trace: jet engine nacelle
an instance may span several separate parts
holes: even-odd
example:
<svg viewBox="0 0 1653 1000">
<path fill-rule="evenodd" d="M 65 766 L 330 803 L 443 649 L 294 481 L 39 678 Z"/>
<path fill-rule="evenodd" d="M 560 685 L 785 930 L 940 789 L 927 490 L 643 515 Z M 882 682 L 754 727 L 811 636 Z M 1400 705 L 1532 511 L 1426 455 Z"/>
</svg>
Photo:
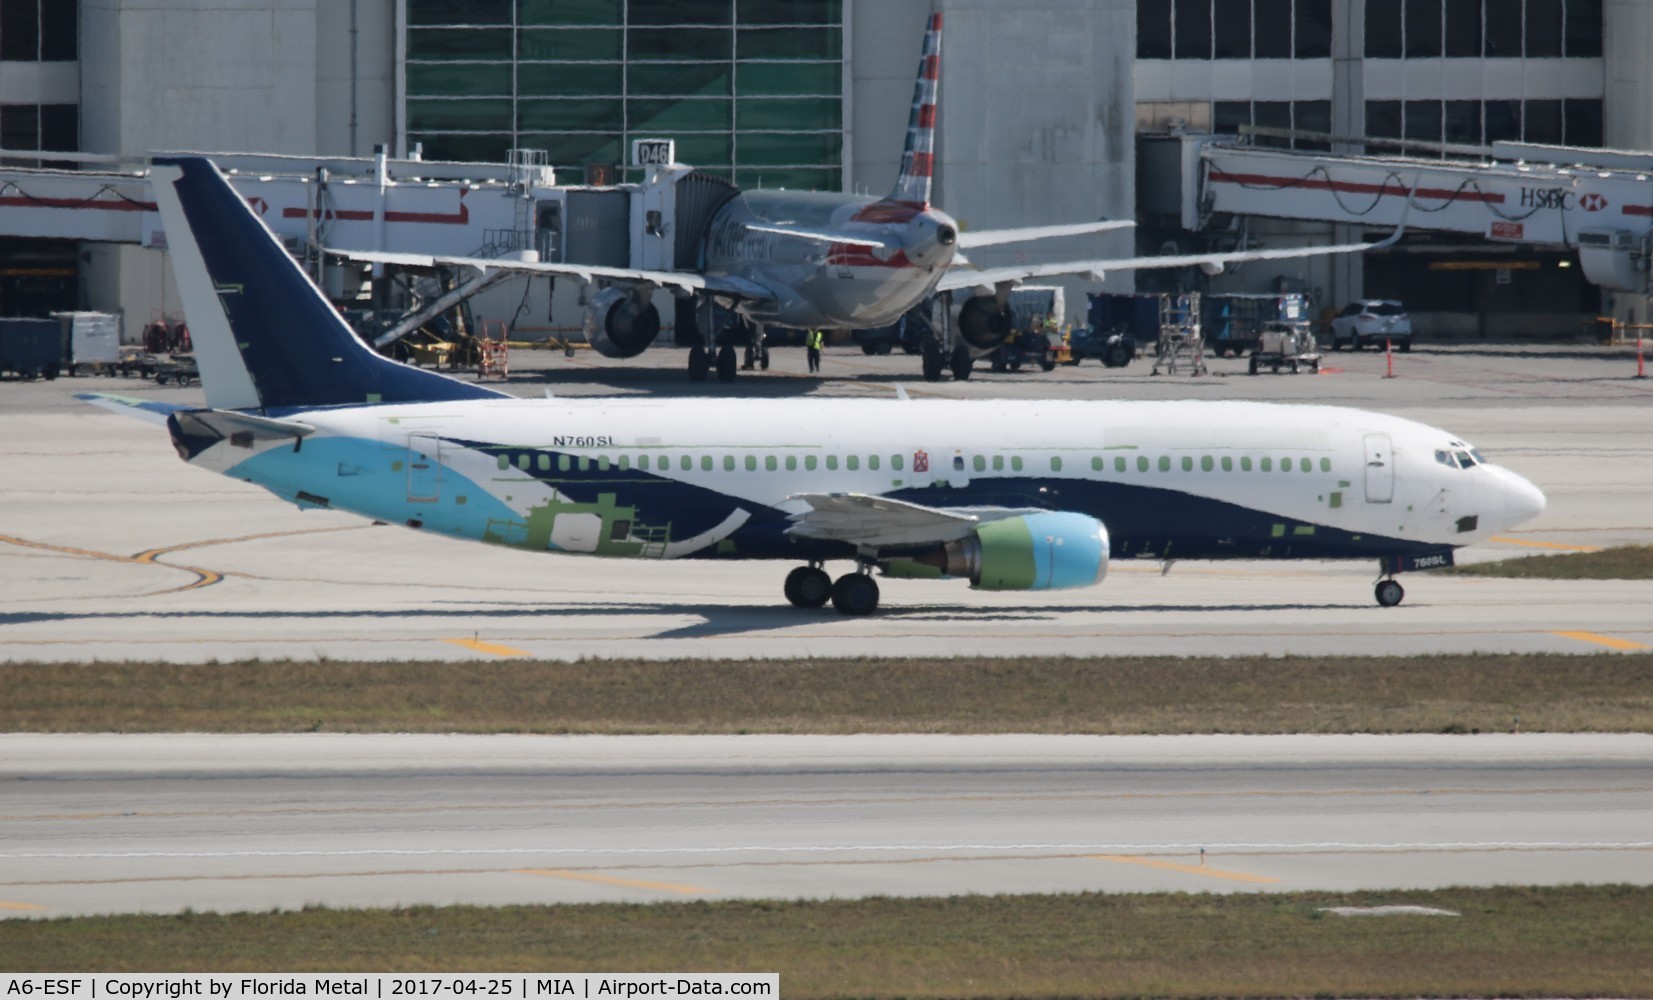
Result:
<svg viewBox="0 0 1653 1000">
<path fill-rule="evenodd" d="M 1000 304 L 995 296 L 973 296 L 964 302 L 958 317 L 958 333 L 970 346 L 982 351 L 990 351 L 1005 342 L 1012 330 L 1012 318 L 1008 307 Z"/>
<path fill-rule="evenodd" d="M 605 357 L 621 359 L 635 356 L 647 348 L 654 341 L 660 330 L 660 319 L 657 311 L 645 293 L 617 287 L 610 287 L 599 291 L 589 299 L 583 322 L 584 333 L 588 343 Z"/>
<path fill-rule="evenodd" d="M 1100 583 L 1106 575 L 1111 550 L 1106 526 L 1094 518 L 1073 512 L 1042 512 L 985 522 L 964 538 L 908 558 L 892 560 L 884 567 L 885 574 L 894 577 L 933 577 L 939 575 L 968 578 L 973 588 L 987 590 L 1035 590 L 1079 588 Z"/>
</svg>

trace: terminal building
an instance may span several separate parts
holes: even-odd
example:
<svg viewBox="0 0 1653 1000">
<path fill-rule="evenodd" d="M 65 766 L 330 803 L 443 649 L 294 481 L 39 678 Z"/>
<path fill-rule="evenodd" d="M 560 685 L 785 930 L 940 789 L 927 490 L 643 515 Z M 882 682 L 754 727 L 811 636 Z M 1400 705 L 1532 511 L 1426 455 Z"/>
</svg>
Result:
<svg viewBox="0 0 1653 1000">
<path fill-rule="evenodd" d="M 1010 261 L 1107 257 L 1233 243 L 1307 243 L 1365 237 L 1358 220 L 1207 219 L 1191 231 L 1170 204 L 1196 195 L 1159 172 L 1154 143 L 1188 132 L 1234 133 L 1258 125 L 1349 138 L 1393 137 L 1443 148 L 1406 147 L 1406 156 L 1439 156 L 1497 141 L 1653 149 L 1653 10 L 1639 0 L 702 0 L 0 0 L 0 167 L 74 166 L 51 152 L 135 159 L 160 150 L 256 152 L 308 157 L 391 157 L 500 163 L 511 149 L 543 150 L 562 184 L 635 180 L 625 161 L 632 139 L 671 137 L 680 160 L 743 186 L 885 192 L 897 172 L 923 27 L 932 8 L 945 13 L 935 199 L 965 225 L 985 228 L 1137 217 L 1137 236 L 1106 234 L 999 251 Z M 1448 335 L 1479 329 L 1461 318 L 1486 312 L 1542 316 L 1556 334 L 1607 305 L 1564 250 L 1414 230 L 1397 247 L 1361 258 L 1248 267 L 1222 276 L 1172 275 L 1217 290 L 1265 291 L 1289 282 L 1328 308 L 1360 296 L 1404 298 Z M 161 253 L 141 246 L 0 234 L 0 315 L 78 308 L 123 311 L 131 325 L 178 308 Z M 492 316 L 523 310 L 528 330 L 574 325 L 518 286 L 493 293 Z M 1343 155 L 1367 151 L 1347 141 L 1286 135 L 1253 140 Z M 1138 278 L 1117 272 L 1069 291 L 1132 289 Z M 28 196 L 0 189 L 0 213 Z"/>
</svg>

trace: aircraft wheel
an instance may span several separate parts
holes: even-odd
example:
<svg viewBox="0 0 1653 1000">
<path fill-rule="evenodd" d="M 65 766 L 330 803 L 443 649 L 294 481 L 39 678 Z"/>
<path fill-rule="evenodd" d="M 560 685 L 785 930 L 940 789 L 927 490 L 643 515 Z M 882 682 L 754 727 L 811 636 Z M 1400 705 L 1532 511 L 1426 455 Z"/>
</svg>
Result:
<svg viewBox="0 0 1653 1000">
<path fill-rule="evenodd" d="M 860 616 L 869 614 L 877 608 L 879 597 L 879 588 L 871 576 L 859 572 L 842 575 L 833 585 L 831 591 L 831 600 L 836 610 L 845 615 Z"/>
<path fill-rule="evenodd" d="M 1039 363 L 1043 371 L 1048 372 L 1053 371 L 1056 366 L 1056 362 L 1052 353 L 1047 351 L 1042 356 Z"/>
<path fill-rule="evenodd" d="M 877 343 L 875 353 L 880 356 L 890 355 L 894 342 L 890 340 L 882 340 Z"/>
<path fill-rule="evenodd" d="M 973 366 L 973 360 L 966 345 L 960 344 L 955 347 L 952 355 L 950 368 L 954 380 L 964 381 L 970 378 Z"/>
<path fill-rule="evenodd" d="M 710 359 L 705 348 L 700 345 L 695 345 L 690 349 L 688 361 L 688 372 L 691 381 L 702 382 L 706 380 L 710 367 Z"/>
<path fill-rule="evenodd" d="M 1393 607 L 1399 605 L 1404 597 L 1404 589 L 1397 581 L 1391 579 L 1378 582 L 1375 588 L 1375 597 L 1378 604 L 1383 607 Z"/>
<path fill-rule="evenodd" d="M 810 566 L 801 566 L 793 569 L 786 578 L 784 585 L 784 593 L 790 604 L 802 608 L 817 608 L 823 606 L 833 595 L 833 583 L 827 573 L 818 568 Z"/>
<path fill-rule="evenodd" d="M 758 365 L 761 370 L 767 371 L 770 366 L 770 353 L 768 347 L 765 346 L 759 349 L 758 359 Z"/>
<path fill-rule="evenodd" d="M 716 362 L 717 377 L 720 382 L 729 383 L 735 380 L 737 372 L 737 358 L 735 350 L 732 345 L 726 345 L 718 350 Z"/>
<path fill-rule="evenodd" d="M 945 365 L 940 346 L 928 341 L 921 349 L 921 363 L 924 380 L 933 382 L 941 380 Z"/>
<path fill-rule="evenodd" d="M 875 344 L 871 342 L 866 342 L 861 345 L 862 353 L 867 356 L 872 356 L 877 353 Z"/>
</svg>

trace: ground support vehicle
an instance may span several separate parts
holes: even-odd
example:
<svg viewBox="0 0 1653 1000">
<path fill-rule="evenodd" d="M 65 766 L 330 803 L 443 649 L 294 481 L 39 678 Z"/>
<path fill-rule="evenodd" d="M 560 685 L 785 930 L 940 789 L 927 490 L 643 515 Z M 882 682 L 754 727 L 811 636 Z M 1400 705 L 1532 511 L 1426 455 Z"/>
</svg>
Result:
<svg viewBox="0 0 1653 1000">
<path fill-rule="evenodd" d="M 1215 356 L 1242 356 L 1258 347 L 1263 329 L 1270 322 L 1304 322 L 1310 320 L 1308 297 L 1300 293 L 1283 292 L 1279 293 L 1218 293 L 1201 296 L 1200 319 L 1205 342 Z"/>
<path fill-rule="evenodd" d="M 1098 358 L 1105 367 L 1114 368 L 1123 367 L 1136 357 L 1138 341 L 1129 333 L 1102 331 L 1087 326 L 1072 331 L 1067 335 L 1064 350 L 1060 351 L 1058 357 L 1064 364 L 1075 365 L 1088 358 Z"/>
<path fill-rule="evenodd" d="M 1025 330 L 1013 334 L 989 354 L 992 371 L 1018 371 L 1024 366 L 1037 366 L 1047 372 L 1053 370 L 1057 363 L 1056 350 L 1047 331 Z"/>
<path fill-rule="evenodd" d="M 1251 354 L 1249 361 L 1249 374 L 1256 375 L 1262 367 L 1270 367 L 1276 374 L 1285 366 L 1294 374 L 1304 367 L 1318 373 L 1321 359 L 1311 325 L 1307 322 L 1270 321 L 1264 324 L 1258 336 L 1258 345 Z"/>
<path fill-rule="evenodd" d="M 51 315 L 60 323 L 64 342 L 68 344 L 67 373 L 72 376 L 83 373 L 124 374 L 126 370 L 123 363 L 142 354 L 136 347 L 126 348 L 121 343 L 121 318 L 118 314 L 89 312 L 59 312 Z"/>
<path fill-rule="evenodd" d="M 1346 343 L 1358 351 L 1368 345 L 1383 347 L 1391 345 L 1402 352 L 1410 351 L 1413 332 L 1409 316 L 1401 302 L 1393 300 L 1357 300 L 1349 305 L 1332 320 L 1330 333 L 1333 350 L 1340 350 Z"/>
<path fill-rule="evenodd" d="M 39 378 L 54 379 L 68 366 L 62 327 L 56 319 L 0 318 L 0 375 L 14 373 L 24 380 Z"/>
<path fill-rule="evenodd" d="M 163 356 L 150 356 L 147 361 L 147 367 L 153 373 L 156 384 L 165 385 L 171 382 L 179 386 L 186 386 L 198 380 L 200 376 L 196 360 L 192 354 L 172 354 Z"/>
</svg>

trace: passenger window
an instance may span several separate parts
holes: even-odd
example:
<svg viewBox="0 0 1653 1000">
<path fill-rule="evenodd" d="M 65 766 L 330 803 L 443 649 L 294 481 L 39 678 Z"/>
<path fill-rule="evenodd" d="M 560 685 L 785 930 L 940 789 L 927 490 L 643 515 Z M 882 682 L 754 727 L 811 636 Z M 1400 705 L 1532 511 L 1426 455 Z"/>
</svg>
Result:
<svg viewBox="0 0 1653 1000">
<path fill-rule="evenodd" d="M 549 455 L 541 454 L 536 456 L 536 462 L 537 468 L 541 471 L 549 471 L 550 465 Z"/>
<path fill-rule="evenodd" d="M 1323 472 L 1331 472 L 1331 463 L 1329 459 L 1324 457 L 1320 459 L 1320 470 Z"/>
<path fill-rule="evenodd" d="M 610 461 L 607 455 L 599 457 L 597 461 L 598 469 L 601 472 L 607 472 L 610 468 Z"/>
<path fill-rule="evenodd" d="M 1304 457 L 1299 459 L 1299 468 L 1302 473 L 1312 473 L 1313 469 L 1313 463 L 1310 458 Z"/>
<path fill-rule="evenodd" d="M 773 455 L 769 455 L 765 457 L 765 467 L 766 471 L 776 471 L 778 467 L 777 458 Z"/>
<path fill-rule="evenodd" d="M 1233 471 L 1233 460 L 1231 456 L 1223 456 L 1221 459 L 1221 467 L 1224 472 L 1229 472 Z"/>
<path fill-rule="evenodd" d="M 1115 471 L 1120 473 L 1127 472 L 1127 464 L 1126 459 L 1122 456 L 1116 456 L 1115 461 Z"/>
<path fill-rule="evenodd" d="M 1093 471 L 1100 471 L 1104 468 L 1104 463 L 1101 457 L 1097 456 L 1092 458 L 1091 467 Z M 1123 459 L 1116 458 L 1116 464 Z"/>
<path fill-rule="evenodd" d="M 1240 458 L 1240 467 L 1242 471 L 1247 472 L 1252 471 L 1252 459 L 1248 456 Z"/>
<path fill-rule="evenodd" d="M 1023 466 L 1021 456 L 1013 456 L 1011 459 L 1011 467 L 1013 471 L 1021 471 Z"/>
<path fill-rule="evenodd" d="M 1260 460 L 1259 468 L 1263 472 L 1268 472 L 1272 471 L 1272 461 L 1269 457 L 1265 457 Z"/>
<path fill-rule="evenodd" d="M 785 460 L 785 467 L 787 471 L 795 471 L 797 468 L 797 460 L 796 456 L 788 455 Z"/>
<path fill-rule="evenodd" d="M 1201 470 L 1207 472 L 1213 471 L 1214 467 L 1214 459 L 1210 456 L 1202 456 L 1200 462 Z"/>
<path fill-rule="evenodd" d="M 629 471 L 630 467 L 630 457 L 623 455 L 619 457 L 618 464 L 620 471 Z"/>
<path fill-rule="evenodd" d="M 756 456 L 750 455 L 745 456 L 745 466 L 747 471 L 756 471 L 757 467 L 757 460 Z"/>
<path fill-rule="evenodd" d="M 692 470 L 692 457 L 687 455 L 681 456 L 680 467 L 682 471 L 688 471 Z"/>
<path fill-rule="evenodd" d="M 961 455 L 955 454 L 953 461 L 953 465 L 954 471 L 960 472 L 964 471 L 965 466 L 963 457 Z"/>
<path fill-rule="evenodd" d="M 904 466 L 904 460 L 903 456 L 899 454 L 890 456 L 890 465 L 892 470 L 899 471 L 903 470 Z"/>
<path fill-rule="evenodd" d="M 1060 457 L 1052 457 L 1050 462 L 1052 472 L 1060 472 L 1062 469 L 1062 461 Z"/>
<path fill-rule="evenodd" d="M 558 471 L 563 472 L 569 472 L 573 467 L 572 459 L 567 455 L 559 455 L 557 463 Z"/>
<path fill-rule="evenodd" d="M 723 458 L 723 467 L 725 471 L 734 471 L 737 466 L 733 455 L 725 455 Z"/>
<path fill-rule="evenodd" d="M 701 457 L 701 466 L 703 471 L 713 471 L 714 465 L 713 458 L 708 455 Z"/>
<path fill-rule="evenodd" d="M 1158 467 L 1160 472 L 1169 472 L 1171 469 L 1171 459 L 1167 456 L 1161 456 L 1158 461 Z"/>
<path fill-rule="evenodd" d="M 868 468 L 871 470 L 875 470 L 879 469 L 880 465 L 879 457 L 876 455 L 872 455 L 868 457 Z"/>
<path fill-rule="evenodd" d="M 502 471 L 509 469 L 510 465 L 510 461 L 508 455 L 500 454 L 497 459 L 498 465 L 498 469 Z"/>
<path fill-rule="evenodd" d="M 851 471 L 857 471 L 859 468 L 859 457 L 855 455 L 848 455 L 845 460 L 846 464 L 846 470 Z"/>
<path fill-rule="evenodd" d="M 1145 472 L 1149 471 L 1150 465 L 1149 459 L 1145 456 L 1138 456 L 1137 461 L 1137 468 L 1139 472 Z"/>
<path fill-rule="evenodd" d="M 986 461 L 983 456 L 978 455 L 973 457 L 973 467 L 976 472 L 983 472 L 986 468 Z M 1001 460 L 995 457 L 995 461 L 996 467 Z"/>
<path fill-rule="evenodd" d="M 838 458 L 834 455 L 828 455 L 825 460 L 826 470 L 837 470 L 838 466 Z"/>
<path fill-rule="evenodd" d="M 1183 456 L 1181 459 L 1181 467 L 1183 472 L 1190 472 L 1193 468 L 1193 460 L 1191 456 Z"/>
<path fill-rule="evenodd" d="M 804 466 L 806 470 L 812 471 L 816 469 L 817 463 L 816 455 L 809 455 L 804 457 Z"/>
<path fill-rule="evenodd" d="M 525 472 L 530 470 L 531 457 L 528 453 L 524 453 L 518 456 L 517 461 L 518 469 Z"/>
<path fill-rule="evenodd" d="M 1280 470 L 1283 472 L 1290 472 L 1292 468 L 1292 460 L 1288 457 L 1281 460 Z"/>
<path fill-rule="evenodd" d="M 591 461 L 589 457 L 583 456 L 578 458 L 578 470 L 581 472 L 586 472 L 590 470 L 591 466 Z"/>
</svg>

